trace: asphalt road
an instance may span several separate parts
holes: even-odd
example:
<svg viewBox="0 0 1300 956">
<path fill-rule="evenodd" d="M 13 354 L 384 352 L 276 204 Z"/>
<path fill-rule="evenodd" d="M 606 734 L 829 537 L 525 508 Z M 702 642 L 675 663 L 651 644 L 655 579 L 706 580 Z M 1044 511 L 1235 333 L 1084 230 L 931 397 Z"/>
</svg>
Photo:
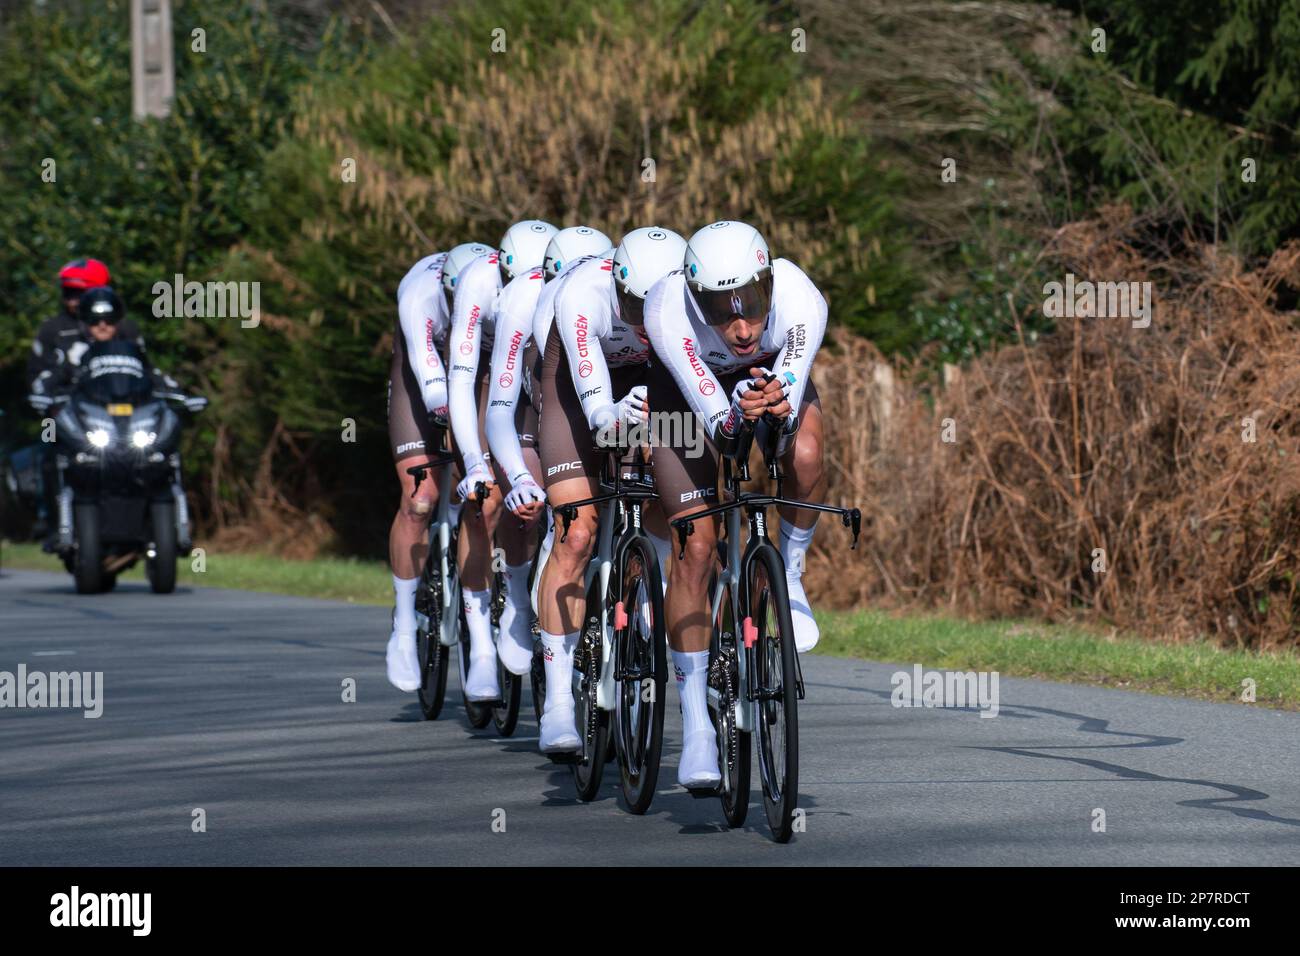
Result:
<svg viewBox="0 0 1300 956">
<path fill-rule="evenodd" d="M 1002 679 L 1000 716 L 988 720 L 972 710 L 894 708 L 890 702 L 890 677 L 901 665 L 806 657 L 807 700 L 800 706 L 802 770 L 800 797 L 807 828 L 787 847 L 770 842 L 760 802 L 741 830 L 727 830 L 716 800 L 696 800 L 674 784 L 680 721 L 671 706 L 661 788 L 648 815 L 635 818 L 621 809 L 612 772 L 594 804 L 576 802 L 569 772 L 538 755 L 529 701 L 514 739 L 470 730 L 453 677 L 442 719 L 423 721 L 413 696 L 391 689 L 384 676 L 387 609 L 207 588 L 154 597 L 141 582 L 122 582 L 112 595 L 77 597 L 67 576 L 6 570 L 0 577 L 0 671 L 103 671 L 104 707 L 98 720 L 68 709 L 0 709 L 0 865 L 573 864 L 1275 865 L 1300 863 L 1300 714 L 1026 680 Z M 356 680 L 357 702 L 342 702 L 344 679 Z M 207 832 L 193 832 L 194 809 L 204 810 Z M 1096 808 L 1105 812 L 1106 832 L 1093 832 Z"/>
</svg>

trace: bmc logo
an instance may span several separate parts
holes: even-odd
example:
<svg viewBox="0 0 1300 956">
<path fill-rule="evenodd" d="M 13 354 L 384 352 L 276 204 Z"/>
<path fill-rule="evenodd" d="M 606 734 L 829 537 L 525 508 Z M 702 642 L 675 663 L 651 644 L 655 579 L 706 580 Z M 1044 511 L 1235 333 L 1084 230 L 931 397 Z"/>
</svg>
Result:
<svg viewBox="0 0 1300 956">
<path fill-rule="evenodd" d="M 583 378 L 589 377 L 593 370 L 592 362 L 585 360 L 579 363 L 578 368 L 579 376 Z"/>
<path fill-rule="evenodd" d="M 564 463 L 553 466 L 547 469 L 547 478 L 559 473 L 572 470 L 579 470 L 581 467 L 581 461 L 574 461 L 572 462 Z"/>
<path fill-rule="evenodd" d="M 716 496 L 716 489 L 710 488 L 697 488 L 680 494 L 680 502 L 686 502 L 694 500 L 712 497 Z"/>
</svg>

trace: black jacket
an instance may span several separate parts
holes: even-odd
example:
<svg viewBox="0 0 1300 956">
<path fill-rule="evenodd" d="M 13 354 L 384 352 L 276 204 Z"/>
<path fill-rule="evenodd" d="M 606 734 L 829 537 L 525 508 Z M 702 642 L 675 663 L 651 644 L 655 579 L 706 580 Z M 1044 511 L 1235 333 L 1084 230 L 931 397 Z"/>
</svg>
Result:
<svg viewBox="0 0 1300 956">
<path fill-rule="evenodd" d="M 51 394 L 67 386 L 72 379 L 83 353 L 92 341 L 88 331 L 79 320 L 64 312 L 42 323 L 37 332 L 28 361 L 28 387 L 32 394 Z M 131 319 L 123 319 L 117 336 L 134 341 L 143 353 L 145 344 L 139 329 Z"/>
</svg>

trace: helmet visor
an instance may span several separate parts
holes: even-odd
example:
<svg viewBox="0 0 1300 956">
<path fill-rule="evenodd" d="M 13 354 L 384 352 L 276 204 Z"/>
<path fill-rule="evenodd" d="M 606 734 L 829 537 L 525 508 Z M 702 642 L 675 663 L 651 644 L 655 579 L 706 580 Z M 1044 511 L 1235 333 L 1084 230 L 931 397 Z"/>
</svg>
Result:
<svg viewBox="0 0 1300 956">
<path fill-rule="evenodd" d="M 711 325 L 725 325 L 738 316 L 752 322 L 764 319 L 770 311 L 772 298 L 773 276 L 770 268 L 765 268 L 745 285 L 725 290 L 706 290 L 697 288 L 691 283 L 691 295 L 707 323 Z"/>
<path fill-rule="evenodd" d="M 628 291 L 620 286 L 617 290 L 617 298 L 619 307 L 620 319 L 624 324 L 639 327 L 643 326 L 645 321 L 644 314 L 645 300 Z"/>
</svg>

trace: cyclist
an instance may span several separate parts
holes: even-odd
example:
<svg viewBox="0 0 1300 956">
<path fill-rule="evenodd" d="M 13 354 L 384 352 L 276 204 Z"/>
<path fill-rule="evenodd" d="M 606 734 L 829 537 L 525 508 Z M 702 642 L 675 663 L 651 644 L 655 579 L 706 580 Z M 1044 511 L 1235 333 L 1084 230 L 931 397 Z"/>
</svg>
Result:
<svg viewBox="0 0 1300 956">
<path fill-rule="evenodd" d="M 456 491 L 460 500 L 472 498 L 480 481 L 489 489 L 481 510 L 470 518 L 460 551 L 462 594 L 471 647 L 465 694 L 472 700 L 491 700 L 501 696 L 490 630 L 491 544 L 499 532 L 505 560 L 506 600 L 499 626 L 506 638 L 498 642 L 501 661 L 514 673 L 523 674 L 531 667 L 531 622 L 529 618 L 527 583 L 531 531 L 540 515 L 536 480 L 523 461 L 522 447 L 534 445 L 535 421 L 529 423 L 525 406 L 515 403 L 506 429 L 518 453 L 511 456 L 509 446 L 503 465 L 492 462 L 486 427 L 490 382 L 499 381 L 491 356 L 503 321 L 511 326 L 506 350 L 518 327 L 531 323 L 531 308 L 539 296 L 536 263 L 549 261 L 557 272 L 571 254 L 580 255 L 588 246 L 608 247 L 608 238 L 584 226 L 560 230 L 536 219 L 511 226 L 496 253 L 481 256 L 466 266 L 458 282 L 451 338 L 454 348 L 449 378 L 451 419 L 455 443 L 466 461 L 466 475 Z M 509 484 L 512 510 L 524 520 L 500 526 L 501 484 Z M 521 275 L 502 292 L 502 279 Z M 503 443 L 498 422 L 497 446 Z M 480 354 L 485 349 L 490 353 L 485 361 Z"/>
<path fill-rule="evenodd" d="M 785 258 L 773 262 L 763 236 L 749 224 L 724 219 L 698 230 L 688 242 L 683 267 L 656 284 L 645 301 L 645 326 L 657 358 L 648 386 L 660 411 L 696 413 L 714 446 L 707 455 L 691 458 L 679 446 L 658 449 L 655 459 L 656 484 L 670 520 L 708 507 L 717 494 L 718 452 L 733 450 L 742 419 L 759 420 L 765 412 L 783 421 L 779 448 L 787 481 L 786 496 L 798 500 L 819 499 L 824 492 L 822 422 L 819 400 L 809 372 L 825 331 L 827 308 L 824 298 L 802 270 Z M 691 788 L 716 786 L 720 778 L 715 737 L 706 706 L 709 625 L 707 584 L 716 559 L 717 518 L 698 522 L 670 578 L 665 610 L 679 690 L 683 701 L 683 746 L 678 781 Z M 800 511 L 780 519 L 780 549 L 785 563 L 797 649 L 808 652 L 816 643 L 819 635 L 801 581 L 803 558 L 815 530 L 816 512 Z"/>
<path fill-rule="evenodd" d="M 553 332 L 546 338 L 542 367 L 541 456 L 548 499 L 553 508 L 595 495 L 602 453 L 597 444 L 622 446 L 633 426 L 648 423 L 645 383 L 650 346 L 642 325 L 642 297 L 654 282 L 681 263 L 685 242 L 678 234 L 656 226 L 630 232 L 612 255 L 593 256 L 573 266 L 555 300 Z M 546 672 L 547 698 L 543 714 L 539 748 L 545 753 L 579 749 L 571 686 L 572 660 L 580 629 L 579 608 L 583 575 L 594 546 L 597 516 L 593 506 L 581 509 L 562 541 L 554 541 L 541 569 L 537 603 Z M 667 534 L 656 536 L 661 560 L 667 555 Z"/>
<path fill-rule="evenodd" d="M 509 597 L 501 617 L 501 635 L 498 647 L 501 662 L 512 674 L 523 675 L 532 667 L 532 631 L 529 616 L 528 571 L 533 549 L 533 530 L 546 509 L 536 437 L 540 402 L 538 387 L 538 352 L 533 340 L 533 320 L 541 301 L 551 302 L 559 282 L 553 281 L 584 248 L 595 247 L 604 252 L 609 238 L 589 227 L 572 227 L 548 235 L 542 248 L 512 242 L 508 232 L 498 255 L 504 286 L 497 302 L 485 429 L 492 457 L 510 489 L 504 500 L 505 509 L 521 520 L 498 526 L 498 539 L 505 553 Z M 549 248 L 553 271 L 549 276 L 544 266 Z M 534 228 L 533 224 L 521 223 L 511 229 Z"/>
<path fill-rule="evenodd" d="M 450 304 L 444 286 L 444 274 L 454 280 L 455 270 L 465 262 L 464 252 L 454 259 L 441 251 L 418 261 L 399 284 L 398 311 L 388 385 L 389 437 L 401 490 L 398 509 L 390 530 L 389 551 L 395 598 L 392 629 L 385 657 L 390 684 L 407 693 L 420 687 L 420 668 L 416 646 L 415 594 L 428 549 L 428 528 L 437 504 L 436 482 L 422 481 L 418 494 L 414 493 L 415 480 L 406 469 L 427 462 L 441 441 L 441 431 L 447 428 L 447 382 L 441 350 L 445 346 L 450 326 Z M 486 252 L 487 246 L 466 244 L 469 248 Z"/>
<path fill-rule="evenodd" d="M 512 224 L 496 251 L 488 251 L 466 264 L 457 277 L 449 357 L 449 404 L 454 443 L 465 463 L 465 476 L 457 489 L 458 500 L 474 499 L 476 485 L 481 482 L 489 489 L 479 511 L 465 517 L 459 548 L 462 599 L 470 640 L 470 661 L 465 691 L 470 700 L 493 700 L 500 697 L 497 656 L 490 629 L 490 611 L 493 541 L 503 549 L 506 598 L 500 623 L 500 660 L 516 674 L 526 673 L 531 662 L 531 624 L 527 611 L 528 533 L 541 511 L 537 506 L 524 513 L 529 521 L 500 523 L 501 487 L 508 487 L 513 500 L 532 497 L 528 488 L 537 486 L 520 453 L 502 464 L 494 461 L 486 430 L 490 405 L 488 391 L 496 375 L 492 358 L 495 345 L 502 340 L 502 324 L 518 325 L 520 314 L 528 321 L 542 281 L 530 280 L 557 228 L 537 219 Z M 525 405 L 519 404 L 506 426 L 517 448 L 534 445 L 535 421 L 528 422 Z M 509 364 L 521 372 L 522 352 L 516 352 Z"/>
</svg>

